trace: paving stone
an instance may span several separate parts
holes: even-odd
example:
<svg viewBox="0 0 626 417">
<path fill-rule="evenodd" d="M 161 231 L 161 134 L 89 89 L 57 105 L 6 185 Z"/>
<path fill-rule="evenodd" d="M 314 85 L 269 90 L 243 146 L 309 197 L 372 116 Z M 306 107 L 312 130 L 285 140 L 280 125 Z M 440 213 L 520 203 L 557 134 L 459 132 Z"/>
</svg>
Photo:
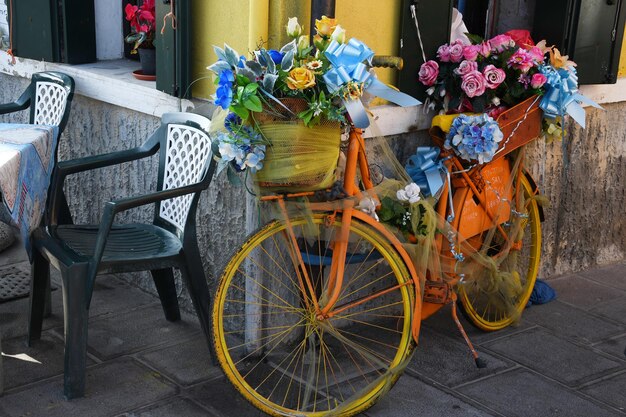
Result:
<svg viewBox="0 0 626 417">
<path fill-rule="evenodd" d="M 621 360 L 626 361 L 626 335 L 622 335 L 617 337 L 608 339 L 598 344 L 594 345 L 594 347 L 612 355 Z"/>
<path fill-rule="evenodd" d="M 624 332 L 624 327 L 594 316 L 581 309 L 556 301 L 550 302 L 550 308 L 541 310 L 535 309 L 528 309 L 525 315 L 526 319 L 542 326 L 548 328 L 558 335 L 562 335 L 581 343 L 587 344 L 601 340 L 607 337 Z"/>
<path fill-rule="evenodd" d="M 513 360 L 549 377 L 556 379 L 570 386 L 576 386 L 586 381 L 596 378 L 605 373 L 616 371 L 623 367 L 623 363 L 618 362 L 593 351 L 589 348 L 585 348 L 563 339 L 557 337 L 540 328 L 534 328 L 484 345 L 489 349 Z"/>
<path fill-rule="evenodd" d="M 622 291 L 599 284 L 591 280 L 578 275 L 570 275 L 551 280 L 547 283 L 555 289 L 558 300 L 568 303 L 582 309 L 589 309 L 602 304 L 606 301 L 621 297 L 625 294 Z"/>
<path fill-rule="evenodd" d="M 611 300 L 598 306 L 593 308 L 591 311 L 609 318 L 620 322 L 626 324 L 626 296 Z"/>
<path fill-rule="evenodd" d="M 149 348 L 172 343 L 182 339 L 187 339 L 200 333 L 200 328 L 195 316 L 185 315 L 181 321 L 175 322 L 170 322 L 166 320 L 160 304 L 154 304 L 146 307 L 126 312 L 116 315 L 107 315 L 89 322 L 88 350 L 103 361 L 125 354 L 137 352 Z"/>
<path fill-rule="evenodd" d="M 419 343 L 407 369 L 449 387 L 454 386 L 487 376 L 514 366 L 514 363 L 485 352 L 479 352 L 481 358 L 487 362 L 488 367 L 480 369 L 476 367 L 475 362 L 466 344 L 461 340 L 454 339 L 440 334 L 428 328 L 422 327 Z"/>
<path fill-rule="evenodd" d="M 617 264 L 604 267 L 581 272 L 577 274 L 581 276 L 616 288 L 626 290 L 626 262 L 621 264 Z"/>
<path fill-rule="evenodd" d="M 433 386 L 407 375 L 401 377 L 391 391 L 381 398 L 378 403 L 365 413 L 367 416 L 376 417 L 419 416 L 444 416 L 449 417 L 460 416 L 488 416 L 492 415 L 475 407 L 452 395 Z"/>
<path fill-rule="evenodd" d="M 166 402 L 146 407 L 142 409 L 121 414 L 116 417 L 169 417 L 173 416 L 192 417 L 202 417 L 213 416 L 206 410 L 188 399 L 177 397 Z"/>
<path fill-rule="evenodd" d="M 191 398 L 210 409 L 214 411 L 217 415 L 224 416 L 266 417 L 266 414 L 255 408 L 238 392 L 225 377 L 221 377 L 196 386 L 188 390 L 186 394 Z"/>
<path fill-rule="evenodd" d="M 63 343 L 60 339 L 49 332 L 43 332 L 40 340 L 35 342 L 32 347 L 26 346 L 25 338 L 21 337 L 7 340 L 3 340 L 3 351 L 5 355 L 4 359 L 5 389 L 13 388 L 57 375 L 62 375 L 64 370 L 64 347 Z M 95 363 L 89 358 L 87 358 L 87 366 Z"/>
<path fill-rule="evenodd" d="M 477 328 L 466 319 L 460 311 L 458 313 L 459 319 L 473 344 L 480 346 L 482 344 L 504 336 L 519 332 L 534 326 L 534 323 L 525 320 L 524 315 L 518 323 L 497 331 L 491 332 L 486 332 Z M 463 343 L 463 339 L 458 329 L 451 316 L 451 306 L 448 305 L 434 315 L 430 317 L 422 323 L 422 327 L 430 328 L 450 337 L 456 338 Z M 529 308 L 540 310 L 546 309 L 545 305 L 537 305 Z"/>
<path fill-rule="evenodd" d="M 584 388 L 582 391 L 591 396 L 597 399 L 614 406 L 622 411 L 626 411 L 626 373 L 622 373 L 609 379 L 604 380 Z"/>
<path fill-rule="evenodd" d="M 13 338 L 21 336 L 25 344 L 28 322 L 29 298 L 22 298 L 0 303 L 0 331 L 5 339 Z M 63 326 L 62 305 L 62 295 L 60 289 L 52 291 L 52 316 L 43 319 L 42 330 Z"/>
<path fill-rule="evenodd" d="M 102 417 L 114 415 L 149 404 L 176 394 L 176 387 L 166 382 L 161 376 L 129 359 L 124 359 L 98 365 L 87 369 L 86 397 L 66 401 L 63 396 L 63 380 L 61 376 L 18 392 L 6 393 L 0 402 L 0 415 L 8 417 L 17 416 L 35 416 L 58 417 L 76 416 L 87 417 Z"/>
<path fill-rule="evenodd" d="M 97 317 L 110 314 L 118 314 L 122 311 L 126 311 L 150 304 L 160 303 L 157 298 L 131 285 L 114 275 L 103 275 L 96 278 L 93 295 L 90 307 L 90 317 Z M 165 317 L 162 313 L 160 317 Z"/>
<path fill-rule="evenodd" d="M 173 379 L 179 384 L 185 386 L 193 385 L 202 381 L 220 376 L 222 372 L 220 368 L 212 365 L 209 351 L 206 340 L 202 334 L 198 334 L 196 337 L 174 345 L 139 354 L 138 358 L 147 363 L 159 371 Z"/>
<path fill-rule="evenodd" d="M 617 413 L 609 408 L 582 397 L 558 384 L 545 379 L 527 370 L 520 369 L 494 376 L 478 382 L 463 386 L 459 391 L 481 403 L 509 417 L 534 417 L 541 416 L 584 417 L 594 417 L 615 416 Z"/>
</svg>

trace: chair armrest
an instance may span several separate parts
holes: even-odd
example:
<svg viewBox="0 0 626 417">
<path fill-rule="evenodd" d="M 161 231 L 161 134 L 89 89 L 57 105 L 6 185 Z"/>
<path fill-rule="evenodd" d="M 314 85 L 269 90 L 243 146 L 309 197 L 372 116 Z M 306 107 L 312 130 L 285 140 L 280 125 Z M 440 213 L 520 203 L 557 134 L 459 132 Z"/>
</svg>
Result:
<svg viewBox="0 0 626 417">
<path fill-rule="evenodd" d="M 138 147 L 126 150 L 65 161 L 58 163 L 57 168 L 60 176 L 63 177 L 80 172 L 106 167 L 144 158 L 152 155 L 157 152 L 159 143 L 157 138 L 154 135 L 150 140 Z"/>
<path fill-rule="evenodd" d="M 204 190 L 208 185 L 204 181 L 186 186 L 159 191 L 139 196 L 124 198 L 108 202 L 104 205 L 112 205 L 112 214 L 116 214 L 130 209 L 177 197 L 183 196 L 187 194 Z"/>
<path fill-rule="evenodd" d="M 0 114 L 4 114 L 11 113 L 27 109 L 30 105 L 30 97 L 23 95 L 14 102 L 4 104 L 0 104 Z"/>
</svg>

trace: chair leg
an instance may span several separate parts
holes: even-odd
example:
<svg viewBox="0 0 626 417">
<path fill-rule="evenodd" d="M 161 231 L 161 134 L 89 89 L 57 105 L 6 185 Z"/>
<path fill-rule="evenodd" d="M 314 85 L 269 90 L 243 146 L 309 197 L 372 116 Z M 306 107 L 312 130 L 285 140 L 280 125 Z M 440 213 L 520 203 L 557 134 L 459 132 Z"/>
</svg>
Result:
<svg viewBox="0 0 626 417">
<path fill-rule="evenodd" d="M 151 270 L 152 276 L 159 295 L 165 316 L 168 321 L 177 321 L 181 319 L 174 276 L 172 268 L 165 268 L 167 269 Z"/>
<path fill-rule="evenodd" d="M 30 302 L 28 325 L 28 345 L 31 346 L 32 342 L 41 338 L 42 325 L 46 307 L 46 292 L 49 293 L 50 271 L 50 266 L 48 262 L 37 249 L 33 249 L 33 257 L 31 265 Z"/>
<path fill-rule="evenodd" d="M 85 392 L 85 378 L 86 356 L 88 336 L 88 313 L 86 287 L 87 289 L 88 271 L 87 264 L 76 264 L 62 272 L 63 285 L 64 322 L 65 344 L 64 385 L 64 395 L 68 399 L 83 397 Z"/>
<path fill-rule="evenodd" d="M 212 322 L 212 315 L 210 307 L 210 294 L 203 268 L 201 260 L 198 254 L 190 253 L 185 254 L 186 261 L 185 265 L 181 267 L 181 271 L 183 279 L 188 290 L 207 342 L 213 365 L 217 367 L 217 359 L 214 346 L 215 346 L 211 324 Z"/>
</svg>

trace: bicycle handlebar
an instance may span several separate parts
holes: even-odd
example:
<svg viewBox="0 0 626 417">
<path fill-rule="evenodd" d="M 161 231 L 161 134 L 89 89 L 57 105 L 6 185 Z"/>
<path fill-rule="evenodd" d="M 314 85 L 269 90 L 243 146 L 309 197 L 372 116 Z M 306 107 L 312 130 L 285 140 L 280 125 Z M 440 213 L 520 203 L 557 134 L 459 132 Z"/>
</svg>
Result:
<svg viewBox="0 0 626 417">
<path fill-rule="evenodd" d="M 393 56 L 374 56 L 372 60 L 372 66 L 374 67 L 393 68 L 398 70 L 402 70 L 403 66 L 403 60 L 401 57 Z"/>
</svg>

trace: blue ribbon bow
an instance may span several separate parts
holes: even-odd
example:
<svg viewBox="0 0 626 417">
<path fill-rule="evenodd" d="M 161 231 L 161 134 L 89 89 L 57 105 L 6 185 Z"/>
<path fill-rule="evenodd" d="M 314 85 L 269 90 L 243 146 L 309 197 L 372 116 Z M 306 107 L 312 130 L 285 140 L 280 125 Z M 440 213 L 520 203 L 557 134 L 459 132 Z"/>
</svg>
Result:
<svg viewBox="0 0 626 417">
<path fill-rule="evenodd" d="M 439 160 L 440 150 L 438 147 L 419 146 L 417 150 L 416 154 L 410 157 L 407 162 L 405 169 L 411 178 L 420 188 L 422 193 L 426 196 L 435 196 L 443 188 L 446 168 L 442 160 Z"/>
<path fill-rule="evenodd" d="M 547 65 L 540 68 L 541 73 L 545 75 L 547 79 L 546 84 L 546 92 L 539 106 L 544 112 L 544 116 L 551 119 L 568 114 L 582 127 L 585 128 L 585 112 L 580 103 L 584 103 L 598 108 L 602 108 L 598 104 L 582 95 L 578 91 L 578 78 L 574 67 L 557 69 Z"/>
<path fill-rule="evenodd" d="M 363 83 L 363 91 L 404 107 L 421 104 L 421 102 L 408 95 L 392 89 L 376 79 L 363 62 L 366 61 L 370 63 L 374 54 L 372 50 L 360 41 L 353 38 L 347 43 L 342 45 L 333 39 L 324 53 L 333 66 L 323 77 L 327 85 L 329 92 L 333 93 L 340 89 L 349 82 Z M 369 126 L 369 120 L 363 104 L 360 98 L 356 99 L 343 98 L 343 103 L 355 127 L 360 128 L 365 128 Z"/>
</svg>

